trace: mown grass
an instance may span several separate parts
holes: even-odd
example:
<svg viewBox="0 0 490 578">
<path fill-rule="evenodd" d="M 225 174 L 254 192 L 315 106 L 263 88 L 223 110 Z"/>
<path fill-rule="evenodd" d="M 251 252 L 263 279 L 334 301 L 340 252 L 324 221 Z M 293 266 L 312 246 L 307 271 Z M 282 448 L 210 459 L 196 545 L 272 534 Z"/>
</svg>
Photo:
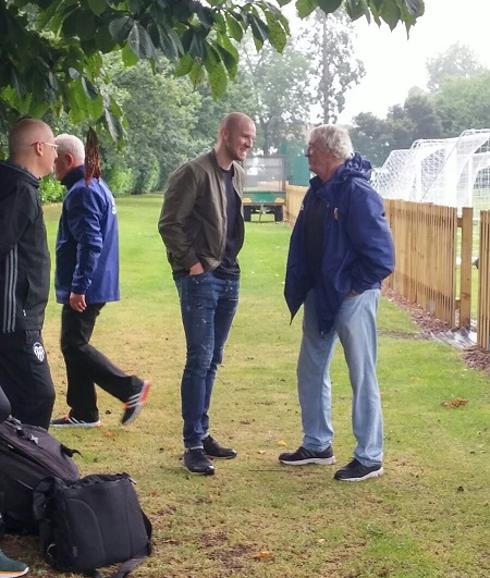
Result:
<svg viewBox="0 0 490 578">
<path fill-rule="evenodd" d="M 243 273 L 241 303 L 214 392 L 212 412 L 213 431 L 218 439 L 237 447 L 239 458 L 218 464 L 215 477 L 191 477 L 180 467 L 181 431 L 179 383 L 184 359 L 184 344 L 177 298 L 156 225 L 161 202 L 158 195 L 120 199 L 122 302 L 106 306 L 98 322 L 94 342 L 125 370 L 152 378 L 154 389 L 143 415 L 130 427 L 120 428 L 121 404 L 101 391 L 99 399 L 104 426 L 98 430 L 55 432 L 63 442 L 83 452 L 79 462 L 83 474 L 127 471 L 138 481 L 137 490 L 154 527 L 155 554 L 133 575 L 154 578 L 174 577 L 367 578 L 482 578 L 490 575 L 490 477 L 489 452 L 490 383 L 488 377 L 465 366 L 456 350 L 422 339 L 405 313 L 383 299 L 380 314 L 379 370 L 385 417 L 386 445 L 385 477 L 352 486 L 333 481 L 333 467 L 286 468 L 277 463 L 277 453 L 299 445 L 301 432 L 294 371 L 300 336 L 300 316 L 291 324 L 282 296 L 285 260 L 290 232 L 286 225 L 270 223 L 247 224 L 247 240 L 241 259 Z M 339 347 L 333 366 L 335 449 L 339 465 L 350 459 L 353 443 L 350 421 L 351 394 L 345 365 Z M 64 369 L 59 350 L 59 307 L 52 300 L 48 308 L 45 335 L 58 394 L 56 414 L 64 412 Z M 31 565 L 33 576 L 56 576 L 37 555 L 35 538 L 7 538 L 3 544 L 8 553 L 17 553 Z M 45 209 L 51 241 L 56 228 L 59 208 L 53 206 Z M 440 403 L 459 396 L 468 400 L 468 405 L 451 410 Z"/>
</svg>

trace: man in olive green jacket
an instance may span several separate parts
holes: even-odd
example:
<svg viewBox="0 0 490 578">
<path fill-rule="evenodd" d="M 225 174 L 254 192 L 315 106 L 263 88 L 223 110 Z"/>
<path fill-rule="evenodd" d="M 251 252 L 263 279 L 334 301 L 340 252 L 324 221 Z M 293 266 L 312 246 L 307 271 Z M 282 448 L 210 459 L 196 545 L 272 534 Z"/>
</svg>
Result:
<svg viewBox="0 0 490 578">
<path fill-rule="evenodd" d="M 236 112 L 228 115 L 221 121 L 217 143 L 213 150 L 182 165 L 170 177 L 159 222 L 159 230 L 166 247 L 180 299 L 183 323 L 186 337 L 187 355 L 181 386 L 184 443 L 185 449 L 183 464 L 190 472 L 207 475 L 215 474 L 210 458 L 234 458 L 237 454 L 235 450 L 223 447 L 209 435 L 208 409 L 218 365 L 222 362 L 224 346 L 238 305 L 240 272 L 237 257 L 244 241 L 244 225 L 241 200 L 245 174 L 238 161 L 244 161 L 255 139 L 255 125 L 248 116 Z"/>
</svg>

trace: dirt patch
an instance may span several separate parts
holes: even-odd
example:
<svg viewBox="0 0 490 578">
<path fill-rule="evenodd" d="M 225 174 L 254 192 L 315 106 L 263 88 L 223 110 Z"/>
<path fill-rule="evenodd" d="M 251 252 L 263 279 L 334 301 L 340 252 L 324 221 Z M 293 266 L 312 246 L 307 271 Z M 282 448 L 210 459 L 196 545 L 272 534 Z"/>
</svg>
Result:
<svg viewBox="0 0 490 578">
<path fill-rule="evenodd" d="M 432 333 L 441 333 L 451 330 L 450 326 L 446 323 L 433 317 L 421 307 L 411 302 L 407 299 L 398 295 L 390 289 L 384 288 L 383 291 L 383 295 L 390 301 L 394 303 L 399 307 L 409 312 L 412 319 L 423 332 L 430 335 Z"/>
</svg>

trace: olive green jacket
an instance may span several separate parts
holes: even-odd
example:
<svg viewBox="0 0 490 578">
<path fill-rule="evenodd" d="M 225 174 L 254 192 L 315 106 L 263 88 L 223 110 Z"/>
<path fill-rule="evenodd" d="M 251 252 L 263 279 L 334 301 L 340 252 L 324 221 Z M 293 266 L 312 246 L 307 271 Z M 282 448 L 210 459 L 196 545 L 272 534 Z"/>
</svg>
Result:
<svg viewBox="0 0 490 578">
<path fill-rule="evenodd" d="M 222 173 L 213 150 L 184 164 L 171 174 L 164 200 L 159 221 L 159 231 L 167 250 L 168 259 L 174 272 L 187 272 L 193 264 L 200 262 L 206 271 L 212 271 L 220 265 L 225 250 L 227 225 L 227 198 Z M 233 185 L 241 203 L 245 174 L 244 169 L 234 161 Z M 241 249 L 244 239 L 244 231 L 243 210 L 241 210 L 237 228 L 237 248 Z"/>
</svg>

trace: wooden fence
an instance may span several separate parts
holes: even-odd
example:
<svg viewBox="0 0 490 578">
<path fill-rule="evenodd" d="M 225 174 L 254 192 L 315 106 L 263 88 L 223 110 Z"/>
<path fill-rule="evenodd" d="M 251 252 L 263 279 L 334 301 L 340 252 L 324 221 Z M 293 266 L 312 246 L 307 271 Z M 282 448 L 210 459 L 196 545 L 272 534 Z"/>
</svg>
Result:
<svg viewBox="0 0 490 578">
<path fill-rule="evenodd" d="M 447 323 L 452 327 L 468 326 L 470 322 L 471 292 L 471 246 L 472 216 L 471 209 L 466 210 L 462 219 L 458 219 L 456 208 L 396 200 L 385 200 L 386 215 L 391 227 L 395 244 L 396 264 L 395 272 L 386 282 L 395 292 L 418 304 L 431 314 Z M 471 233 L 468 240 L 467 229 L 461 237 L 463 242 L 469 242 L 469 275 L 466 267 L 459 267 L 460 277 L 459 284 L 460 299 L 456 297 L 457 286 L 456 281 L 457 265 L 456 260 L 458 239 L 457 234 L 458 226 L 463 227 L 464 223 Z M 461 251 L 461 263 L 463 250 L 462 246 Z"/>
<path fill-rule="evenodd" d="M 484 349 L 488 350 L 490 343 L 490 211 L 480 211 L 480 241 L 479 264 L 478 308 L 478 317 L 477 321 L 478 333 L 478 344 Z"/>
</svg>

